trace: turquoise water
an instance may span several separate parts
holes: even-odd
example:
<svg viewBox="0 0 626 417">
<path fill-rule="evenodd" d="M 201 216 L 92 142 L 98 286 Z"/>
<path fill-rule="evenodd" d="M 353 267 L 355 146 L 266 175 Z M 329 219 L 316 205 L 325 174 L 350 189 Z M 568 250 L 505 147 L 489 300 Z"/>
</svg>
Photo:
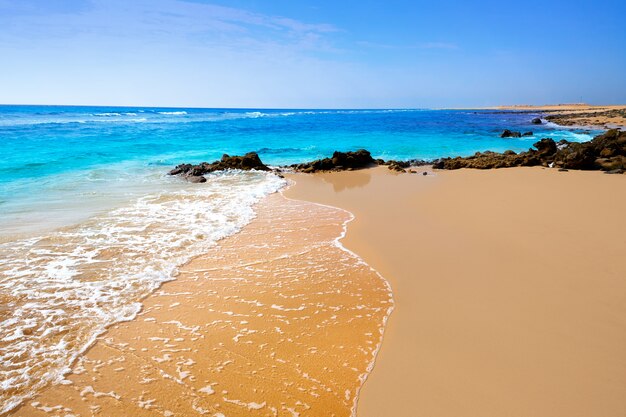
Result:
<svg viewBox="0 0 626 417">
<path fill-rule="evenodd" d="M 97 165 L 125 162 L 134 162 L 144 165 L 172 165 L 184 160 L 191 162 L 217 158 L 223 153 L 259 152 L 263 160 L 271 164 L 288 164 L 325 156 L 336 150 L 367 148 L 377 157 L 398 159 L 417 158 L 429 159 L 445 156 L 470 154 L 480 150 L 525 150 L 538 138 L 546 136 L 585 141 L 589 136 L 558 128 L 550 124 L 539 127 L 530 124 L 531 114 L 442 110 L 329 110 L 177 109 L 34 106 L 0 106 L 0 182 L 91 168 Z M 499 139 L 499 133 L 505 129 L 536 132 L 535 137 L 519 139 Z"/>
<path fill-rule="evenodd" d="M 431 159 L 445 156 L 468 155 L 478 151 L 526 150 L 541 137 L 579 141 L 589 140 L 595 132 L 583 132 L 547 124 L 540 126 L 530 124 L 533 114 L 486 111 L 436 110 L 303 110 L 136 108 L 44 106 L 0 106 L 0 228 L 4 234 L 22 230 L 27 222 L 37 228 L 66 224 L 142 194 L 144 186 L 151 189 L 168 180 L 161 175 L 177 163 L 218 159 L 223 153 L 238 154 L 256 150 L 266 163 L 274 165 L 295 163 L 327 156 L 336 150 L 369 149 L 375 157 L 386 159 Z M 519 139 L 500 139 L 499 132 L 506 129 L 535 132 L 533 136 Z M 68 211 L 67 206 L 78 200 L 84 203 Z"/>
<path fill-rule="evenodd" d="M 327 156 L 336 150 L 369 149 L 375 157 L 390 159 L 429 159 L 451 155 L 465 155 L 480 151 L 526 150 L 541 137 L 579 141 L 589 140 L 595 132 L 581 132 L 548 124 L 538 127 L 530 124 L 531 114 L 489 112 L 429 110 L 277 110 L 177 109 L 23 106 L 0 106 L 0 298 L 3 306 L 0 325 L 0 414 L 12 409 L 50 383 L 62 383 L 73 362 L 110 324 L 133 318 L 141 308 L 141 300 L 166 281 L 174 279 L 178 267 L 197 255 L 212 250 L 219 240 L 237 232 L 255 217 L 254 204 L 287 184 L 281 177 L 265 172 L 226 172 L 207 175 L 207 183 L 197 185 L 165 174 L 175 164 L 218 159 L 223 153 L 238 154 L 256 150 L 269 165 L 289 164 Z M 533 130 L 535 135 L 519 139 L 499 139 L 499 133 L 506 128 L 521 131 Z"/>
</svg>

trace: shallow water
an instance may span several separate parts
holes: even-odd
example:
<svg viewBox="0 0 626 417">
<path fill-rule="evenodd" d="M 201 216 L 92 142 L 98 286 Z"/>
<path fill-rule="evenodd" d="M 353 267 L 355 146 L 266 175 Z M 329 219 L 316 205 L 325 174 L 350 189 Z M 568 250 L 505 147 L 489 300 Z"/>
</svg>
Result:
<svg viewBox="0 0 626 417">
<path fill-rule="evenodd" d="M 165 284 L 144 302 L 144 308 L 135 321 L 114 325 L 86 355 L 79 359 L 64 383 L 45 390 L 17 411 L 17 416 L 44 416 L 48 417 L 104 415 L 109 416 L 182 416 L 195 415 L 220 416 L 352 416 L 355 408 L 359 390 L 371 368 L 382 339 L 383 326 L 393 304 L 388 284 L 358 257 L 337 243 L 352 215 L 342 210 L 306 202 L 289 200 L 275 193 L 257 205 L 258 217 L 240 232 L 221 241 L 210 251 L 184 266 L 176 280 Z"/>
<path fill-rule="evenodd" d="M 131 203 L 91 218 L 83 222 L 34 237 L 13 240 L 0 244 L 0 292 L 3 307 L 0 313 L 0 374 L 3 383 L 0 395 L 1 411 L 7 411 L 48 383 L 60 381 L 71 363 L 108 325 L 133 318 L 140 308 L 140 300 L 173 276 L 179 265 L 208 250 L 219 240 L 238 231 L 254 217 L 253 205 L 263 197 L 284 185 L 284 181 L 271 174 L 252 172 L 248 173 L 226 173 L 209 176 L 206 184 L 194 187 L 186 185 L 141 197 Z"/>
</svg>

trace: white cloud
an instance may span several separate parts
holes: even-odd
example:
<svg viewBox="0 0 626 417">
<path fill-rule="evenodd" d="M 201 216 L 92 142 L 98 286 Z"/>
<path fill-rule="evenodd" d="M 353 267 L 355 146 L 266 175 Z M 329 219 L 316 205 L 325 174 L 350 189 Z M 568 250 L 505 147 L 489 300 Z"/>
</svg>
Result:
<svg viewBox="0 0 626 417">
<path fill-rule="evenodd" d="M 274 16 L 255 13 L 246 10 L 215 5 L 197 3 L 181 0 L 90 0 L 77 10 L 48 11 L 44 14 L 26 4 L 19 4 L 12 8 L 3 2 L 0 6 L 9 10 L 0 16 L 0 36 L 25 44 L 32 39 L 54 42 L 60 38 L 74 39 L 84 36 L 107 38 L 129 38 L 148 42 L 180 40 L 181 38 L 190 43 L 196 41 L 206 44 L 209 40 L 222 45 L 227 41 L 238 47 L 249 45 L 252 38 L 256 41 L 296 45 L 305 44 L 311 48 L 315 48 L 314 39 L 321 45 L 325 35 L 338 31 L 333 25 L 308 23 L 280 16 Z"/>
<path fill-rule="evenodd" d="M 346 105 L 354 80 L 362 78 L 353 64 L 343 60 L 334 44 L 333 35 L 340 30 L 329 24 L 310 23 L 279 16 L 266 15 L 239 9 L 179 0 L 89 0 L 78 10 L 50 11 L 44 14 L 32 12 L 26 7 L 14 14 L 6 13 L 0 16 L 0 55 L 7 58 L 0 70 L 0 101 L 18 103 L 92 104 L 260 107 L 319 106 Z"/>
</svg>

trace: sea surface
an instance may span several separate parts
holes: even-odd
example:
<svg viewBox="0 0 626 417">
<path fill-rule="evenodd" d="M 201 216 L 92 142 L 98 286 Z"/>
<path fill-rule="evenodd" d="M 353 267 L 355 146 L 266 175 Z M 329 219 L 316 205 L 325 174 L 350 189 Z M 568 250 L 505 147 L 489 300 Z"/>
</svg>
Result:
<svg viewBox="0 0 626 417">
<path fill-rule="evenodd" d="M 207 109 L 31 106 L 0 106 L 0 414 L 6 413 L 50 383 L 62 383 L 73 361 L 112 323 L 132 319 L 140 309 L 142 300 L 164 282 L 175 278 L 177 268 L 196 255 L 209 251 L 221 238 L 234 234 L 255 217 L 254 204 L 284 186 L 286 181 L 272 174 L 256 172 L 227 172 L 209 175 L 206 184 L 191 184 L 165 173 L 179 163 L 218 160 L 223 153 L 234 154 L 256 151 L 267 165 L 283 165 L 326 157 L 336 150 L 370 149 L 374 157 L 386 159 L 432 159 L 445 156 L 470 155 L 477 151 L 526 150 L 541 137 L 585 142 L 600 132 L 562 128 L 552 124 L 531 125 L 534 114 L 488 111 L 433 110 L 307 110 Z M 514 139 L 498 137 L 502 130 L 533 131 L 533 136 Z"/>
</svg>

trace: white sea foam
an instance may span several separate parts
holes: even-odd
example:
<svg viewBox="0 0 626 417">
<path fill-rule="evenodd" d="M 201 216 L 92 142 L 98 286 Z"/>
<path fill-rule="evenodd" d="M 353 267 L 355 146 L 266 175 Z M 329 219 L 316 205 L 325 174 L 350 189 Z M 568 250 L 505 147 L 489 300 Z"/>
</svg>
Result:
<svg viewBox="0 0 626 417">
<path fill-rule="evenodd" d="M 163 112 L 158 112 L 159 114 L 164 115 L 185 115 L 189 114 L 185 111 L 161 111 Z"/>
<path fill-rule="evenodd" d="M 118 117 L 122 115 L 121 113 L 113 112 L 105 112 L 103 113 L 97 113 L 93 114 L 93 116 L 100 117 Z"/>
<path fill-rule="evenodd" d="M 105 328 L 115 322 L 132 319 L 140 309 L 140 300 L 164 282 L 173 279 L 177 266 L 208 250 L 220 239 L 237 232 L 254 217 L 253 205 L 264 196 L 281 188 L 286 182 L 272 174 L 257 172 L 226 172 L 209 176 L 207 183 L 179 190 L 144 196 L 127 205 L 91 219 L 79 225 L 55 231 L 46 235 L 0 244 L 0 299 L 4 308 L 0 312 L 0 414 L 13 408 L 48 383 L 61 381 L 75 358 L 90 345 Z"/>
</svg>

